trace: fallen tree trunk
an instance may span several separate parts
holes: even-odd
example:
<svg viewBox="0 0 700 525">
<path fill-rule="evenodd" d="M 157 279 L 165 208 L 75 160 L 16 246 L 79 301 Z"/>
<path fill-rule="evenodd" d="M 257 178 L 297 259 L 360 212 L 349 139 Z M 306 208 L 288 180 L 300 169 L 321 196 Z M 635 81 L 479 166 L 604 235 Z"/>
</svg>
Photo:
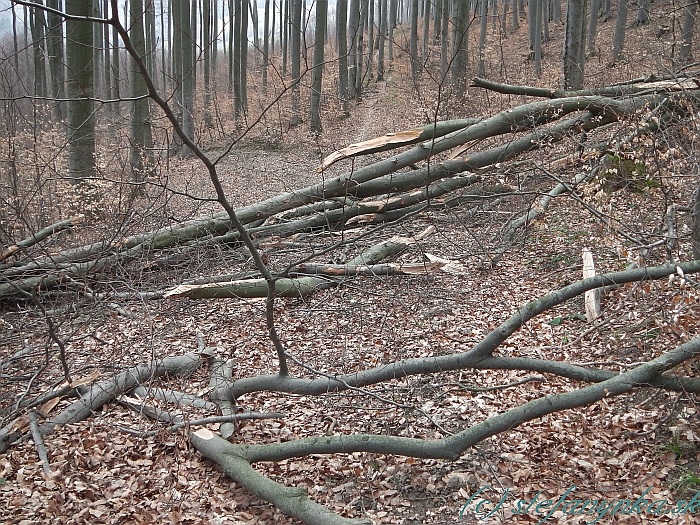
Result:
<svg viewBox="0 0 700 525">
<path fill-rule="evenodd" d="M 195 299 L 212 298 L 263 298 L 268 296 L 268 284 L 266 279 L 252 279 L 210 283 L 199 285 L 182 285 L 164 294 L 164 298 L 175 298 L 186 297 Z M 398 254 L 412 244 L 434 232 L 435 228 L 431 227 L 412 239 L 396 237 L 372 247 L 348 262 L 347 267 L 371 267 L 383 259 Z M 335 286 L 339 281 L 323 276 L 319 277 L 310 276 L 306 277 L 280 278 L 275 281 L 274 294 L 279 297 L 305 297 L 319 290 Z M 314 272 L 319 276 L 323 272 Z M 436 270 L 438 265 L 432 265 Z M 328 272 L 324 275 L 333 275 Z"/>
<path fill-rule="evenodd" d="M 679 86 L 671 82 L 666 92 L 661 84 L 655 86 L 656 93 L 620 98 L 597 96 L 577 96 L 540 101 L 516 107 L 479 121 L 452 121 L 383 137 L 336 152 L 324 161 L 322 169 L 342 158 L 387 150 L 420 141 L 416 146 L 404 152 L 296 191 L 285 193 L 237 210 L 236 214 L 248 233 L 258 239 L 274 235 L 282 237 L 320 229 L 341 228 L 348 224 L 389 222 L 419 212 L 435 198 L 479 182 L 478 176 L 457 177 L 462 173 L 493 166 L 566 137 L 611 123 L 650 107 L 658 108 L 661 119 L 675 108 L 667 95 Z M 193 248 L 211 243 L 238 243 L 242 232 L 233 230 L 227 213 L 218 213 L 114 241 L 102 241 L 49 256 L 34 256 L 2 269 L 0 276 L 0 298 L 53 288 L 64 282 L 65 278 L 88 275 L 165 248 L 185 244 Z M 504 144 L 466 154 L 465 143 L 471 147 L 480 141 L 501 135 L 508 136 Z M 301 281 L 296 288 L 290 283 L 279 282 L 283 294 L 302 295 L 313 285 Z M 427 164 L 409 172 L 399 171 L 427 160 Z M 452 151 L 451 158 L 437 157 Z"/>
</svg>

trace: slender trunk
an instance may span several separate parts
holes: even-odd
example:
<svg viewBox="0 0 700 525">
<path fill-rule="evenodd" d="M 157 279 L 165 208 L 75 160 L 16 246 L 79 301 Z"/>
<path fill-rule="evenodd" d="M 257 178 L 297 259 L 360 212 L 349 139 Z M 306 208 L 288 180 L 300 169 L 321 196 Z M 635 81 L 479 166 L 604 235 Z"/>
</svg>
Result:
<svg viewBox="0 0 700 525">
<path fill-rule="evenodd" d="M 542 50 L 541 39 L 542 33 L 541 28 L 543 17 L 543 3 L 549 0 L 531 0 L 531 8 L 534 8 L 534 65 L 535 73 L 539 78 L 542 72 L 541 67 Z"/>
<path fill-rule="evenodd" d="M 418 38 L 417 34 L 418 22 L 418 12 L 419 0 L 412 0 L 411 5 L 410 41 L 409 48 L 411 67 L 411 71 L 414 79 L 417 79 L 419 68 L 418 49 L 417 42 Z"/>
<path fill-rule="evenodd" d="M 597 34 L 597 27 L 598 15 L 601 5 L 601 0 L 591 0 L 591 10 L 589 18 L 588 31 L 588 52 L 592 55 L 595 51 L 595 41 Z"/>
<path fill-rule="evenodd" d="M 388 22 L 387 17 L 387 0 L 380 0 L 378 5 L 379 7 L 379 21 L 378 44 L 377 80 L 378 82 L 384 79 L 385 65 L 385 48 L 386 34 Z"/>
<path fill-rule="evenodd" d="M 441 0 L 442 7 L 441 12 L 442 19 L 441 28 L 441 83 L 446 81 L 451 58 L 449 55 L 449 36 L 450 4 L 450 0 Z"/>
<path fill-rule="evenodd" d="M 58 99 L 65 99 L 65 64 L 63 48 L 63 19 L 59 15 L 49 12 L 47 14 L 47 48 L 49 59 L 49 65 L 51 73 L 51 96 Z M 65 104 L 60 103 L 56 103 L 54 113 L 56 120 L 61 121 L 65 115 Z M 60 4 L 58 0 L 47 0 L 47 7 L 60 10 Z M 105 57 L 109 58 L 108 44 L 106 47 L 107 52 Z M 110 34 L 106 30 L 105 35 Z"/>
<path fill-rule="evenodd" d="M 322 131 L 321 114 L 321 96 L 324 55 L 325 34 L 327 21 L 328 0 L 316 0 L 316 20 L 315 27 L 313 59 L 311 75 L 310 125 L 311 132 L 318 134 Z"/>
<path fill-rule="evenodd" d="M 452 65 L 452 82 L 455 93 L 462 98 L 466 93 L 466 74 L 468 63 L 468 39 L 469 17 L 469 6 L 468 2 L 457 1 L 454 6 L 454 14 L 453 23 L 455 30 L 453 36 L 452 52 L 453 56 Z"/>
<path fill-rule="evenodd" d="M 389 63 L 390 67 L 394 59 L 393 52 L 394 29 L 396 25 L 397 12 L 398 4 L 398 0 L 389 0 L 388 40 L 387 59 Z"/>
<path fill-rule="evenodd" d="M 299 122 L 300 62 L 301 32 L 302 0 L 291 0 L 291 5 L 290 12 L 291 16 L 290 25 L 290 52 L 292 81 L 291 94 L 291 109 L 290 128 L 298 126 Z"/>
<path fill-rule="evenodd" d="M 427 62 L 428 56 L 428 50 L 430 30 L 430 18 L 431 4 L 432 0 L 424 0 L 423 17 L 423 27 L 422 50 L 422 58 L 423 62 Z"/>
<path fill-rule="evenodd" d="M 270 33 L 269 29 L 270 17 L 270 0 L 265 0 L 264 15 L 263 53 L 262 73 L 262 88 L 263 94 L 267 94 L 267 79 L 269 56 L 269 41 Z"/>
<path fill-rule="evenodd" d="M 202 40 L 203 52 L 203 70 L 204 84 L 203 103 L 204 107 L 205 123 L 207 127 L 212 127 L 212 118 L 210 109 L 211 99 L 211 54 L 212 46 L 211 19 L 211 0 L 203 0 L 202 7 L 202 26 L 203 36 Z"/>
<path fill-rule="evenodd" d="M 181 42 L 182 94 L 182 127 L 184 132 L 190 139 L 194 138 L 193 120 L 194 104 L 194 95 L 195 81 L 194 42 L 195 36 L 191 22 L 190 2 L 186 0 L 180 1 L 181 17 Z M 188 156 L 191 154 L 189 147 L 184 144 L 182 146 L 182 156 Z"/>
<path fill-rule="evenodd" d="M 350 6 L 348 26 L 349 38 L 349 66 L 348 89 L 350 98 L 357 98 L 356 83 L 356 79 L 359 75 L 358 70 L 358 34 L 360 23 L 360 0 L 350 0 Z"/>
<path fill-rule="evenodd" d="M 488 5 L 487 0 L 480 0 L 479 6 L 481 11 L 479 13 L 480 19 L 479 53 L 477 71 L 477 76 L 481 77 L 485 77 L 485 47 L 488 19 L 488 13 L 487 9 Z M 541 3 L 541 0 L 531 0 L 531 2 Z"/>
<path fill-rule="evenodd" d="M 628 10 L 628 0 L 619 0 L 618 10 L 613 43 L 613 61 L 619 61 L 622 56 L 622 51 L 624 47 Z"/>
<path fill-rule="evenodd" d="M 694 28 L 695 18 L 698 6 L 696 2 L 691 2 L 684 8 L 684 17 L 682 29 L 682 44 L 678 55 L 677 66 L 679 67 L 685 64 L 688 60 L 692 46 L 692 40 Z"/>
<path fill-rule="evenodd" d="M 66 57 L 68 66 L 67 89 L 67 96 L 71 99 L 68 105 L 68 132 L 69 136 L 68 163 L 69 176 L 74 183 L 82 179 L 94 177 L 96 172 L 95 151 L 95 135 L 93 73 L 94 56 L 93 39 L 94 23 L 80 20 L 66 20 Z M 93 15 L 91 0 L 66 0 L 65 8 L 67 14 L 88 17 Z"/>
<path fill-rule="evenodd" d="M 337 35 L 339 59 L 338 63 L 339 71 L 339 79 L 338 92 L 341 108 L 345 117 L 349 116 L 348 105 L 348 60 L 347 37 L 347 0 L 337 0 L 336 7 L 336 31 Z"/>
</svg>

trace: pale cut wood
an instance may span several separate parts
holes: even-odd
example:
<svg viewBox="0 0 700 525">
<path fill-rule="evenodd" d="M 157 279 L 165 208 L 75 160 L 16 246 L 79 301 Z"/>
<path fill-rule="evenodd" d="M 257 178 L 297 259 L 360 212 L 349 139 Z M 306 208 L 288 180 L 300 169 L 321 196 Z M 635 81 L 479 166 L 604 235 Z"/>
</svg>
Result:
<svg viewBox="0 0 700 525">
<path fill-rule="evenodd" d="M 600 299 L 600 289 L 598 289 L 585 291 L 584 298 L 587 322 L 593 322 L 599 317 L 601 312 Z M 583 248 L 582 254 L 583 260 L 583 278 L 595 277 L 596 273 L 592 253 L 589 248 Z"/>
</svg>

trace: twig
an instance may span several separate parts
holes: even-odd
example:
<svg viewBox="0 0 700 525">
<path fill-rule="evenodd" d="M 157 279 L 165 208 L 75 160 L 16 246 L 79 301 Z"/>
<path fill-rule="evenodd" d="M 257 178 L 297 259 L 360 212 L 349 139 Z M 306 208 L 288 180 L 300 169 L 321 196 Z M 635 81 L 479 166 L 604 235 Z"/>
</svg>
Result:
<svg viewBox="0 0 700 525">
<path fill-rule="evenodd" d="M 37 420 L 37 411 L 33 409 L 28 412 L 28 416 L 31 436 L 35 444 L 40 461 L 45 474 L 50 475 L 52 474 L 48 457 L 48 452 L 44 444 Z"/>
</svg>

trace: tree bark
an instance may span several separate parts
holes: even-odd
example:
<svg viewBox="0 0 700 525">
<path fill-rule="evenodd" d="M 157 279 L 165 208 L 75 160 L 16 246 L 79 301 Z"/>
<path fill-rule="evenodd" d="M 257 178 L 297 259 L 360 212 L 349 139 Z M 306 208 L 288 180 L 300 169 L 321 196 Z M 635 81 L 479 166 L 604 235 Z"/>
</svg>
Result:
<svg viewBox="0 0 700 525">
<path fill-rule="evenodd" d="M 68 20 L 66 24 L 66 51 L 68 68 L 67 87 L 67 96 L 71 99 L 68 105 L 68 158 L 68 170 L 71 181 L 75 183 L 96 176 L 95 134 L 93 74 L 93 23 L 88 21 Z M 67 14 L 89 17 L 93 15 L 92 0 L 66 0 L 65 5 Z"/>
<path fill-rule="evenodd" d="M 314 45 L 313 62 L 311 74 L 310 127 L 311 132 L 317 134 L 321 133 L 322 129 L 321 114 L 321 100 L 322 80 L 324 61 L 325 32 L 327 23 L 328 0 L 316 0 L 316 19 L 314 41 Z"/>
</svg>

